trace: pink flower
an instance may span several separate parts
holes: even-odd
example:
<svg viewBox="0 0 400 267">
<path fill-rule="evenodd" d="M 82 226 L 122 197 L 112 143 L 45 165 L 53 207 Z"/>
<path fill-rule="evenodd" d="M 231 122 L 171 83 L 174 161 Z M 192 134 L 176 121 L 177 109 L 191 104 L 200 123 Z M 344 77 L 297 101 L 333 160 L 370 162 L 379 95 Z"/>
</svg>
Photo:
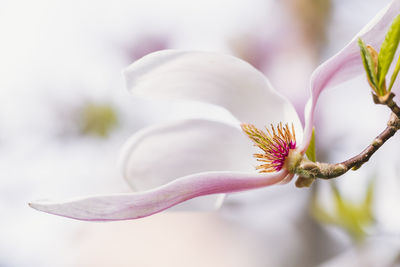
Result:
<svg viewBox="0 0 400 267">
<path fill-rule="evenodd" d="M 311 78 L 311 90 L 312 96 L 306 108 L 306 120 L 304 133 L 297 114 L 290 102 L 274 90 L 264 75 L 247 63 L 232 56 L 203 52 L 190 52 L 167 50 L 152 53 L 133 63 L 125 72 L 128 89 L 135 95 L 153 98 L 191 100 L 200 101 L 219 106 L 228 110 L 239 121 L 236 125 L 201 119 L 183 120 L 142 130 L 133 135 L 124 146 L 120 164 L 125 178 L 134 190 L 139 192 L 84 197 L 60 202 L 34 202 L 29 205 L 38 210 L 75 219 L 91 221 L 105 221 L 135 219 L 151 215 L 188 200 L 205 195 L 230 193 L 263 187 L 290 181 L 294 175 L 289 168 L 291 158 L 304 154 L 310 142 L 315 109 L 320 93 L 325 89 L 336 85 L 364 73 L 356 38 L 354 38 L 345 48 L 317 68 Z M 400 13 L 400 0 L 395 0 L 375 17 L 356 37 L 360 37 L 367 43 L 378 47 L 383 40 L 388 27 L 395 16 Z M 251 169 L 253 165 L 251 144 L 249 140 L 240 130 L 239 122 L 251 123 L 255 125 L 243 125 L 243 129 L 264 152 L 257 158 L 267 165 L 259 167 L 263 173 L 258 173 Z M 262 127 L 267 124 L 280 125 L 276 131 L 261 135 L 254 134 L 258 127 Z M 279 123 L 293 125 L 293 131 Z M 220 195 L 209 199 L 213 204 Z"/>
</svg>

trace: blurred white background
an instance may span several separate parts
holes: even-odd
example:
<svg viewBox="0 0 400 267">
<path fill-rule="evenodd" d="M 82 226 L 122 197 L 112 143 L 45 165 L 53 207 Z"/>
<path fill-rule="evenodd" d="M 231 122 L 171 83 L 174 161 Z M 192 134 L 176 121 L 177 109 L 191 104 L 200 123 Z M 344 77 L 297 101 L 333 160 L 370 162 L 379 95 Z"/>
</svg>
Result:
<svg viewBox="0 0 400 267">
<path fill-rule="evenodd" d="M 214 51 L 233 54 L 247 60 L 265 73 L 275 87 L 292 100 L 300 114 L 309 95 L 307 87 L 310 75 L 314 68 L 341 48 L 389 1 L 377 0 L 305 0 L 193 1 L 171 0 L 130 1 L 126 0 L 106 1 L 2 0 L 0 11 L 0 266 L 248 266 L 340 266 L 363 266 L 364 260 L 373 266 L 393 266 L 399 257 L 400 229 L 400 179 L 399 136 L 392 139 L 361 170 L 339 178 L 338 186 L 345 197 L 357 201 L 363 198 L 369 180 L 375 176 L 373 209 L 374 221 L 364 238 L 364 245 L 357 244 L 345 228 L 330 227 L 314 220 L 309 214 L 308 207 L 312 192 L 325 192 L 320 202 L 329 204 L 329 184 L 323 181 L 312 189 L 295 189 L 293 183 L 283 188 L 268 188 L 230 198 L 220 212 L 167 212 L 135 221 L 104 223 L 81 222 L 40 213 L 26 206 L 29 201 L 42 198 L 62 198 L 93 194 L 129 192 L 129 187 L 121 177 L 116 165 L 120 146 L 136 130 L 160 121 L 189 116 L 227 116 L 224 111 L 198 105 L 152 101 L 134 98 L 126 91 L 121 71 L 136 59 L 152 51 L 168 48 Z M 372 104 L 365 77 L 360 77 L 324 94 L 318 107 L 317 146 L 319 159 L 332 162 L 341 161 L 359 152 L 382 130 L 389 115 L 386 109 Z"/>
</svg>

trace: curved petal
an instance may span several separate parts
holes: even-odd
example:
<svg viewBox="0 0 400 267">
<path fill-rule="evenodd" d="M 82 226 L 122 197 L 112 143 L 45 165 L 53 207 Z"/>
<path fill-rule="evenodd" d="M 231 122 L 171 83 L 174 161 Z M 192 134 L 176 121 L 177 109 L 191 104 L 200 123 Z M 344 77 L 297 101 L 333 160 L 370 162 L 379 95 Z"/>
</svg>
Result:
<svg viewBox="0 0 400 267">
<path fill-rule="evenodd" d="M 249 171 L 254 170 L 253 147 L 249 139 L 236 127 L 221 122 L 198 119 L 190 119 L 147 128 L 135 133 L 123 146 L 119 164 L 124 177 L 134 191 L 140 191 L 149 190 L 163 185 L 176 179 L 190 174 L 211 171 Z M 199 198 L 184 204 L 192 209 L 206 209 L 221 203 L 216 195 Z"/>
<path fill-rule="evenodd" d="M 275 124 L 281 122 L 294 123 L 298 134 L 302 134 L 302 128 L 298 116 L 290 102 L 274 90 L 264 75 L 249 64 L 237 58 L 231 56 L 208 52 L 191 52 L 171 50 L 163 50 L 148 55 L 135 62 L 124 71 L 128 90 L 137 95 L 161 98 L 169 98 L 202 101 L 224 107 L 242 122 L 251 123 L 261 128 L 271 123 Z"/>
<path fill-rule="evenodd" d="M 307 107 L 305 116 L 306 120 L 302 145 L 300 150 L 305 151 L 307 148 L 311 138 L 314 116 L 315 109 L 320 93 L 325 89 L 334 86 L 364 73 L 364 70 L 357 41 L 359 37 L 369 44 L 376 48 L 379 48 L 385 37 L 387 31 L 393 20 L 400 12 L 400 0 L 394 0 L 385 8 L 378 13 L 353 39 L 350 43 L 345 46 L 342 50 L 319 66 L 313 73 L 311 79 L 311 93 L 312 97 L 309 106 Z"/>
<path fill-rule="evenodd" d="M 153 190 L 137 193 L 111 195 L 87 197 L 63 202 L 38 202 L 28 204 L 35 209 L 52 214 L 80 220 L 91 221 L 109 221 L 135 219 L 145 217 L 157 213 L 182 202 L 196 197 L 210 194 L 229 193 L 258 188 L 267 186 L 279 183 L 287 174 L 286 170 L 277 173 L 261 175 L 262 174 L 230 172 L 211 172 L 194 174 L 177 179 L 172 182 Z"/>
</svg>

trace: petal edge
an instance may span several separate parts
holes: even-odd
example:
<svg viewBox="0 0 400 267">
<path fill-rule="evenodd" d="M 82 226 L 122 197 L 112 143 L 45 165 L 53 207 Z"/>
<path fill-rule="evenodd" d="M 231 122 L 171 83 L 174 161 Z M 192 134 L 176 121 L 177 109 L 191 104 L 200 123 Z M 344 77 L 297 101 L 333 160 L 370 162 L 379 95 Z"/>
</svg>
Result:
<svg viewBox="0 0 400 267">
<path fill-rule="evenodd" d="M 90 221 L 110 221 L 136 219 L 148 216 L 162 211 L 168 208 L 195 197 L 209 194 L 228 193 L 236 192 L 263 187 L 279 183 L 286 177 L 287 173 L 285 170 L 277 173 L 263 175 L 254 173 L 222 172 L 211 172 L 195 174 L 183 177 L 161 187 L 148 191 L 137 193 L 121 194 L 97 196 L 86 197 L 62 202 L 37 202 L 29 203 L 29 206 L 37 210 L 52 214 L 79 220 Z"/>
<path fill-rule="evenodd" d="M 260 128 L 270 123 L 275 124 L 280 122 L 289 123 L 293 122 L 298 133 L 302 135 L 302 129 L 300 121 L 294 108 L 287 99 L 275 91 L 266 77 L 248 63 L 233 56 L 209 52 L 169 50 L 162 50 L 148 55 L 131 64 L 124 72 L 127 87 L 129 91 L 139 96 L 166 99 L 174 99 L 198 101 L 220 106 L 228 110 L 240 121 L 254 124 Z"/>
</svg>

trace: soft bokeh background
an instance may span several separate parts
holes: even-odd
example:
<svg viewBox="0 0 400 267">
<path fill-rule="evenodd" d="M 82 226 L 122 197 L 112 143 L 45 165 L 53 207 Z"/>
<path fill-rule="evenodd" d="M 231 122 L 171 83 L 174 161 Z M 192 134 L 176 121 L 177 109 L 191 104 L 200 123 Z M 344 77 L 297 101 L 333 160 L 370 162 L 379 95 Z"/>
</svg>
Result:
<svg viewBox="0 0 400 267">
<path fill-rule="evenodd" d="M 168 103 L 134 98 L 125 90 L 121 70 L 135 60 L 150 52 L 167 48 L 215 51 L 239 56 L 264 72 L 275 87 L 291 100 L 300 114 L 309 95 L 307 88 L 309 77 L 314 67 L 341 49 L 389 0 L 319 0 L 179 1 L 130 1 L 126 0 L 104 1 L 2 0 L 0 11 L 0 248 L 0 266 L 344 266 L 395 266 L 400 264 L 400 165 L 399 136 L 392 139 L 360 170 L 341 177 L 334 186 L 327 182 L 319 182 L 310 189 L 296 189 L 293 184 L 230 196 L 221 210 L 214 212 L 166 212 L 136 221 L 105 223 L 81 222 L 40 213 L 27 207 L 28 201 L 43 198 L 61 199 L 81 195 L 126 192 L 130 190 L 116 167 L 119 149 L 125 140 L 137 130 L 157 122 L 192 116 L 227 118 L 226 111 L 198 104 Z M 341 161 L 361 151 L 383 128 L 389 113 L 384 107 L 373 106 L 365 79 L 361 77 L 324 93 L 319 104 L 316 134 L 318 159 L 333 162 Z M 351 203 L 337 213 L 333 212 L 338 199 Z M 365 201 L 368 188 L 373 196 L 371 201 Z M 330 218 L 323 217 L 323 212 L 331 212 Z"/>
</svg>

